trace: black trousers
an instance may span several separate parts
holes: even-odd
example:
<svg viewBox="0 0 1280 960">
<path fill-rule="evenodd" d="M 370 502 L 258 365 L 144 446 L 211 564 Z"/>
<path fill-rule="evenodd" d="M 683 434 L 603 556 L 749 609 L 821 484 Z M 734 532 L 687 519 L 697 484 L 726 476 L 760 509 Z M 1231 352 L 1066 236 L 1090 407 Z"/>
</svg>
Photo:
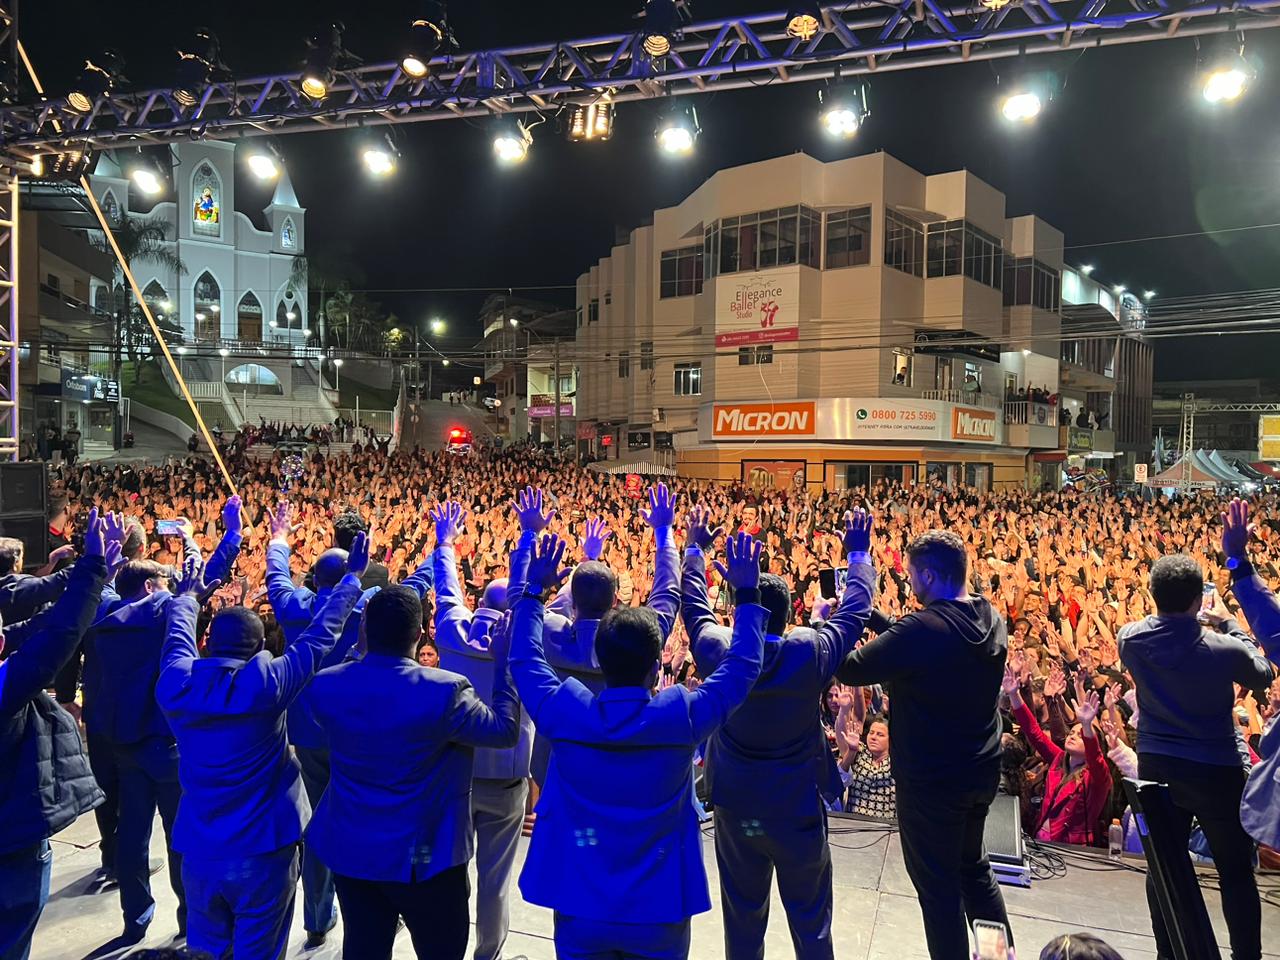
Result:
<svg viewBox="0 0 1280 960">
<path fill-rule="evenodd" d="M 980 919 L 1009 925 L 1004 901 L 988 861 L 983 841 L 986 818 L 997 787 L 994 777 L 990 786 L 977 789 L 940 785 L 925 789 L 899 781 L 896 790 L 899 831 L 906 869 L 919 897 L 930 960 L 967 960 L 971 957 L 968 930 L 974 920 Z"/>
<path fill-rule="evenodd" d="M 1197 819 L 1208 843 L 1219 875 L 1222 907 L 1228 929 L 1233 960 L 1258 960 L 1261 956 L 1261 912 L 1253 865 L 1254 842 L 1243 829 L 1240 819 L 1240 803 L 1246 775 L 1242 767 L 1210 765 L 1159 754 L 1141 753 L 1138 758 L 1140 779 L 1167 784 L 1176 810 L 1179 848 L 1186 848 L 1190 839 L 1192 817 Z M 1148 874 L 1147 890 L 1153 930 L 1161 960 L 1173 958 L 1172 942 L 1156 900 L 1153 878 Z"/>
<path fill-rule="evenodd" d="M 410 933 L 417 957 L 433 960 L 464 960 L 470 930 L 469 901 L 470 887 L 466 864 L 459 864 L 420 882 L 371 881 L 333 874 L 342 913 L 344 927 L 343 960 L 390 960 L 397 930 L 397 920 L 402 916 Z"/>
<path fill-rule="evenodd" d="M 725 953 L 727 960 L 762 960 L 773 878 L 775 872 L 797 960 L 830 960 L 833 956 L 832 931 L 832 871 L 825 810 L 815 793 L 815 808 L 810 816 L 756 819 L 742 816 L 720 805 L 715 809 L 715 843 L 724 917 Z"/>
<path fill-rule="evenodd" d="M 100 849 L 102 869 L 112 875 L 116 875 L 116 848 L 120 798 L 119 773 L 111 744 L 100 734 L 89 728 L 87 732 L 88 755 L 91 769 L 95 779 L 105 796 L 105 801 L 93 810 L 101 838 Z"/>
</svg>

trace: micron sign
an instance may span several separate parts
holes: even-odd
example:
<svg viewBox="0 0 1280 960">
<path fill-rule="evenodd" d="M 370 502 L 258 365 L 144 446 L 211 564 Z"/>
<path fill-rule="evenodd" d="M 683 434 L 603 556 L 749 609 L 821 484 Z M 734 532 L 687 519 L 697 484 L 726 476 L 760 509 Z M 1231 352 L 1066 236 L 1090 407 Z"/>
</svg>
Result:
<svg viewBox="0 0 1280 960">
<path fill-rule="evenodd" d="M 793 402 L 715 405 L 713 409 L 713 437 L 799 437 L 812 436 L 817 430 L 815 401 L 803 402 Z"/>
<path fill-rule="evenodd" d="M 952 439 L 964 441 L 995 442 L 997 425 L 996 413 L 992 411 L 961 407 L 957 407 L 953 409 L 952 426 Z"/>
</svg>

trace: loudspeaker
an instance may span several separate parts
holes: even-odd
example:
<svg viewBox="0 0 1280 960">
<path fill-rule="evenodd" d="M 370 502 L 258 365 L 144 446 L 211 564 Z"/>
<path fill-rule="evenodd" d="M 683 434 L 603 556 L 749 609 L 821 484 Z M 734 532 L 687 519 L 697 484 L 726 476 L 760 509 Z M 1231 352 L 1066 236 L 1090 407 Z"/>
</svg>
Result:
<svg viewBox="0 0 1280 960">
<path fill-rule="evenodd" d="M 0 467 L 0 516 L 17 515 L 38 515 L 47 517 L 46 499 L 48 482 L 46 465 L 42 462 L 1 462 Z"/>
<path fill-rule="evenodd" d="M 49 519 L 47 511 L 47 465 L 42 462 L 0 462 L 0 535 L 21 540 L 24 545 L 24 559 L 28 568 L 40 567 L 45 563 L 49 552 Z"/>
<path fill-rule="evenodd" d="M 990 863 L 998 881 L 1007 885 L 1030 886 L 1030 873 L 1025 854 L 1021 821 L 1020 804 L 1018 798 L 998 793 L 991 805 L 984 827 L 984 843 Z"/>
</svg>

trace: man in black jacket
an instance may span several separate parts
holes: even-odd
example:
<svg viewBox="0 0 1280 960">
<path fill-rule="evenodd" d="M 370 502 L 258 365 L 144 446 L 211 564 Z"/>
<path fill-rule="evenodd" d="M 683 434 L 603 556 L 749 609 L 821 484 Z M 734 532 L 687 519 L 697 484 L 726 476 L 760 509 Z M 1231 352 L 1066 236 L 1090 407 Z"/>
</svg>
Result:
<svg viewBox="0 0 1280 960">
<path fill-rule="evenodd" d="M 897 815 L 905 865 L 920 901 L 931 960 L 966 960 L 970 956 L 966 917 L 1008 924 L 1006 909 L 983 847 L 984 824 L 999 781 L 1001 726 L 998 702 L 1008 647 L 1004 623 L 987 599 L 967 593 L 968 556 L 962 540 L 950 532 L 932 531 L 912 541 L 906 550 L 911 589 L 925 608 L 893 623 L 877 614 L 868 625 L 879 635 L 849 655 L 835 675 L 843 683 L 858 686 L 880 683 L 887 687 L 893 704 L 892 766 L 897 790 Z"/>
<path fill-rule="evenodd" d="M 52 858 L 48 839 L 103 800 L 83 751 L 75 720 L 44 692 L 76 648 L 95 611 L 107 574 L 103 529 L 96 510 L 89 514 L 85 539 L 86 555 L 67 573 L 67 587 L 48 616 L 47 625 L 0 665 L 0 777 L 0 900 L 0 958 L 26 960 L 32 935 L 48 897 Z"/>
<path fill-rule="evenodd" d="M 335 518 L 333 523 L 335 546 L 349 552 L 356 536 L 361 533 L 368 534 L 369 525 L 355 511 L 346 511 Z M 361 577 L 361 588 L 366 591 L 372 587 L 384 588 L 390 586 L 389 570 L 385 565 L 370 558 L 367 569 Z"/>
</svg>

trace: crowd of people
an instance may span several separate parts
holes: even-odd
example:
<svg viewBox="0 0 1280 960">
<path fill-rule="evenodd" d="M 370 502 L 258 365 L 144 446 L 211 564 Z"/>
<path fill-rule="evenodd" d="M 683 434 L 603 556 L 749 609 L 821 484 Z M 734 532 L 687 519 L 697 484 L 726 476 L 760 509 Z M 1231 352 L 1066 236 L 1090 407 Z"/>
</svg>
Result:
<svg viewBox="0 0 1280 960">
<path fill-rule="evenodd" d="M 32 852 L 47 881 L 48 835 L 93 808 L 102 832 L 103 876 L 118 881 L 127 942 L 140 940 L 154 914 L 144 850 L 157 809 L 170 836 L 172 880 L 190 943 L 219 955 L 277 956 L 301 874 L 308 944 L 323 943 L 341 902 L 349 956 L 387 956 L 401 915 L 422 955 L 461 956 L 467 944 L 466 862 L 478 864 L 477 959 L 497 960 L 506 936 L 507 887 L 530 793 L 541 796 L 521 887 L 526 900 L 555 909 L 560 956 L 577 957 L 621 936 L 642 956 L 686 956 L 689 916 L 710 908 L 696 835 L 695 799 L 713 807 L 728 957 L 755 956 L 764 935 L 771 877 L 776 875 L 798 957 L 831 957 L 831 864 L 824 821 L 829 810 L 898 822 L 908 872 L 919 891 L 931 957 L 968 955 L 967 918 L 1009 923 L 982 849 L 982 824 L 996 788 L 1019 798 L 1024 829 L 1037 841 L 1105 847 L 1117 820 L 1130 850 L 1140 846 L 1119 782 L 1139 774 L 1171 783 L 1198 818 L 1200 848 L 1218 863 L 1235 957 L 1260 956 L 1258 898 L 1238 804 L 1249 767 L 1270 760 L 1261 736 L 1280 705 L 1271 667 L 1245 630 L 1275 652 L 1269 584 L 1280 580 L 1280 502 L 1267 495 L 1222 521 L 1222 501 L 878 484 L 866 491 L 757 490 L 676 478 L 636 498 L 623 481 L 523 447 L 471 456 L 375 449 L 305 459 L 300 475 L 232 453 L 239 495 L 224 505 L 216 466 L 198 456 L 154 466 L 64 465 L 57 473 L 68 526 L 81 534 L 83 559 L 44 580 L 18 578 L 21 560 L 0 548 L 0 612 L 20 654 L 5 660 L 6 751 L 32 734 L 65 745 L 83 719 L 89 758 L 40 769 L 35 794 L 64 781 L 78 785 L 46 803 L 35 847 L 6 844 L 0 858 Z M 459 779 L 472 782 L 470 808 L 453 800 L 423 819 L 422 805 Z M 636 785 L 622 813 L 591 792 L 599 782 Z M 584 892 L 573 871 L 616 870 L 625 881 Z M 614 850 L 605 839 L 628 830 L 646 850 Z M 389 706 L 355 716 L 349 704 L 366 696 Z M 370 816 L 377 836 L 348 834 Z M 1162 957 L 1169 938 L 1152 907 Z M 34 692 L 54 687 L 60 710 Z"/>
</svg>

